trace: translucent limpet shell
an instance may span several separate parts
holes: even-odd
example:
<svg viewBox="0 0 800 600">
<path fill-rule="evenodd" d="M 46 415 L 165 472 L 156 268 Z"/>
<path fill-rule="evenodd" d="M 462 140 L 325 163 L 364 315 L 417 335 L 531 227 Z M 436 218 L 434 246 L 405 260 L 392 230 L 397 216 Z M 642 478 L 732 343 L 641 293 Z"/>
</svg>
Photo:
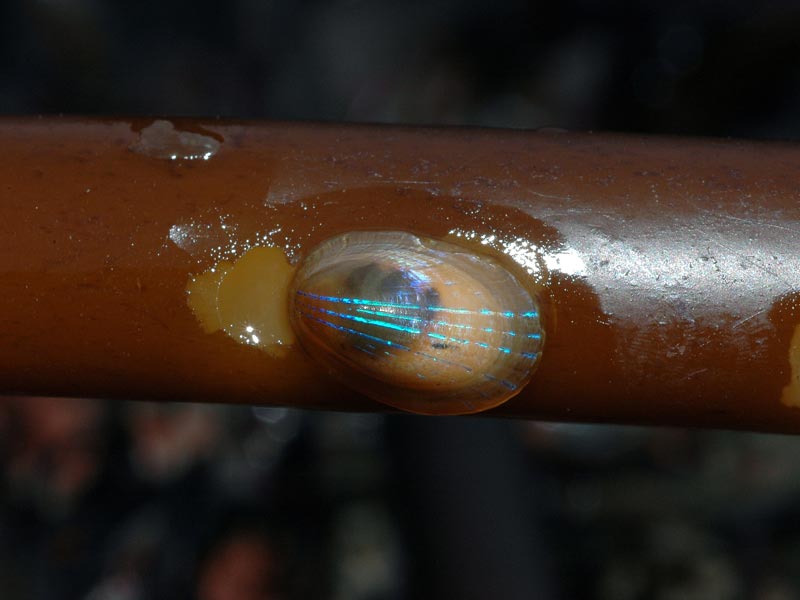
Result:
<svg viewBox="0 0 800 600">
<path fill-rule="evenodd" d="M 497 406 L 518 393 L 531 377 L 541 355 L 544 339 L 538 303 L 528 290 L 494 258 L 474 253 L 457 245 L 420 237 L 404 232 L 352 232 L 329 239 L 316 248 L 299 267 L 290 290 L 290 314 L 298 339 L 311 356 L 334 372 L 340 380 L 366 396 L 400 409 L 424 414 L 467 414 Z"/>
</svg>

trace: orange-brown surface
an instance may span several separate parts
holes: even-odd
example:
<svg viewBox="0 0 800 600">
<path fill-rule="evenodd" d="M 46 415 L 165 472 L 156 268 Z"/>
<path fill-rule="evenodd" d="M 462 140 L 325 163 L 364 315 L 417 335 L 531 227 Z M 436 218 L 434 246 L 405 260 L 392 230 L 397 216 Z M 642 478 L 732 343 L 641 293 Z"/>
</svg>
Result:
<svg viewBox="0 0 800 600">
<path fill-rule="evenodd" d="M 547 339 L 539 368 L 527 388 L 492 413 L 536 418 L 686 424 L 799 432 L 800 409 L 781 403 L 782 389 L 790 383 L 789 343 L 800 318 L 794 299 L 800 287 L 800 148 L 790 145 L 505 131 L 174 121 L 175 129 L 218 142 L 209 158 L 155 152 L 140 139 L 152 122 L 29 119 L 0 121 L 0 337 L 0 389 L 10 393 L 238 402 L 381 411 L 381 405 L 356 396 L 308 358 L 297 344 L 280 358 L 218 332 L 207 334 L 187 304 L 186 291 L 190 278 L 257 245 L 280 247 L 295 262 L 322 240 L 349 230 L 396 229 L 451 241 L 502 257 L 509 268 L 541 289 Z"/>
</svg>

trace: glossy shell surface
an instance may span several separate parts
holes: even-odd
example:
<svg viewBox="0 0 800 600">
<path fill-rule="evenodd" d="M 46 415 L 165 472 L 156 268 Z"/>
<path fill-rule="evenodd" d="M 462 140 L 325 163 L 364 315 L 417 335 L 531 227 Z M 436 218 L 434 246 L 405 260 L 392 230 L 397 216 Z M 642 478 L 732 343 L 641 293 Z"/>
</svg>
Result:
<svg viewBox="0 0 800 600">
<path fill-rule="evenodd" d="M 518 393 L 529 380 L 540 357 L 544 340 L 539 307 L 533 295 L 493 257 L 477 254 L 454 244 L 422 238 L 403 232 L 353 232 L 329 239 L 314 250 L 300 266 L 290 291 L 290 312 L 297 336 L 308 353 L 353 389 L 391 406 L 416 413 L 433 414 L 468 414 L 494 407 Z"/>
</svg>

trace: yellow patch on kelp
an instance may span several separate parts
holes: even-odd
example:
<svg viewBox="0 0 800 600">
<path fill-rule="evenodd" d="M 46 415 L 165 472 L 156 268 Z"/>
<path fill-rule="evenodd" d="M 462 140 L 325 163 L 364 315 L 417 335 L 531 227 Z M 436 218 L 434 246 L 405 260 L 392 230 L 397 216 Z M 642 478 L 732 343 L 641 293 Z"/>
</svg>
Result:
<svg viewBox="0 0 800 600">
<path fill-rule="evenodd" d="M 789 384 L 783 388 L 781 399 L 782 403 L 788 406 L 800 407 L 800 325 L 795 330 L 790 342 L 789 349 L 789 361 L 791 369 L 791 374 Z"/>
<path fill-rule="evenodd" d="M 265 247 L 256 247 L 251 249 L 234 262 L 222 261 L 207 271 L 191 278 L 187 286 L 188 304 L 204 330 L 209 333 L 221 330 L 240 343 L 255 346 L 272 354 L 281 354 L 284 347 L 294 343 L 294 335 L 288 315 L 288 291 L 295 269 L 288 262 L 284 253 L 279 248 Z"/>
</svg>

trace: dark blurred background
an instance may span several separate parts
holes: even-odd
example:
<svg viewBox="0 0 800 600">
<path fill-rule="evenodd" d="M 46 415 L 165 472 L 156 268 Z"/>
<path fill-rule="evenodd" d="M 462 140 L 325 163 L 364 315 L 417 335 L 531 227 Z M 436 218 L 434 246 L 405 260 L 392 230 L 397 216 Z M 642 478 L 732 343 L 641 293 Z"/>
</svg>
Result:
<svg viewBox="0 0 800 600">
<path fill-rule="evenodd" d="M 10 398 L 0 401 L 0 599 L 122 600 L 195 598 L 200 600 L 464 598 L 782 600 L 800 597 L 800 439 L 755 434 L 530 423 L 486 419 L 304 413 L 284 409 Z M 529 1 L 389 0 L 149 0 L 109 3 L 93 0 L 0 0 L 0 114 L 178 115 L 583 129 L 787 139 L 800 137 L 800 5 L 792 2 Z"/>
</svg>

